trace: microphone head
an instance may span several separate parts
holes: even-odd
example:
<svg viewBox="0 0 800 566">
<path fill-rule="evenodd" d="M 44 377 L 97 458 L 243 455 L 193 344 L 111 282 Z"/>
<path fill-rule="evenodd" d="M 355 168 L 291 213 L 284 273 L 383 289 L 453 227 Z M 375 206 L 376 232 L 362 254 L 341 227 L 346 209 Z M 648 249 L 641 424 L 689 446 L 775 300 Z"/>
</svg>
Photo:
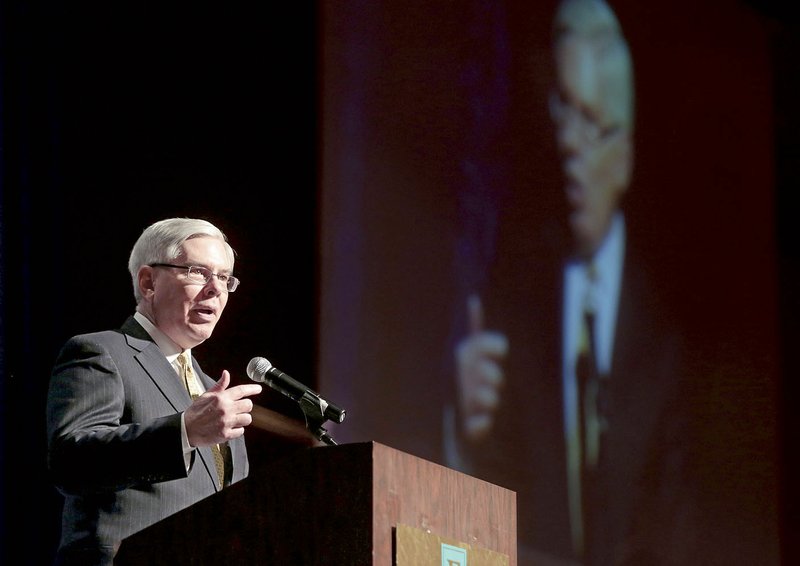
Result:
<svg viewBox="0 0 800 566">
<path fill-rule="evenodd" d="M 254 381 L 261 382 L 266 382 L 265 375 L 273 366 L 266 358 L 260 357 L 254 357 L 249 361 L 246 372 L 249 378 Z"/>
</svg>

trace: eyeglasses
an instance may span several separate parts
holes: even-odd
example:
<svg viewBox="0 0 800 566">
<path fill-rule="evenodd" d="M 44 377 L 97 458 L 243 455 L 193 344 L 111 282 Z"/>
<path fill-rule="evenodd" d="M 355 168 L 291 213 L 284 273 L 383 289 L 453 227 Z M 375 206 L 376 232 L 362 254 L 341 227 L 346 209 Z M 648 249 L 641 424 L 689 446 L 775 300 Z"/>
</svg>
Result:
<svg viewBox="0 0 800 566">
<path fill-rule="evenodd" d="M 597 118 L 565 101 L 559 92 L 551 92 L 549 99 L 549 109 L 551 117 L 557 126 L 562 127 L 568 123 L 574 123 L 578 125 L 582 141 L 591 146 L 597 146 L 617 133 L 621 128 L 620 124 L 601 125 Z"/>
<path fill-rule="evenodd" d="M 191 283 L 206 285 L 210 281 L 213 276 L 225 286 L 228 292 L 234 292 L 238 287 L 240 283 L 239 279 L 231 275 L 216 273 L 202 266 L 184 265 L 178 265 L 162 263 L 152 263 L 149 267 L 158 267 L 182 269 L 187 270 L 187 278 Z"/>
</svg>

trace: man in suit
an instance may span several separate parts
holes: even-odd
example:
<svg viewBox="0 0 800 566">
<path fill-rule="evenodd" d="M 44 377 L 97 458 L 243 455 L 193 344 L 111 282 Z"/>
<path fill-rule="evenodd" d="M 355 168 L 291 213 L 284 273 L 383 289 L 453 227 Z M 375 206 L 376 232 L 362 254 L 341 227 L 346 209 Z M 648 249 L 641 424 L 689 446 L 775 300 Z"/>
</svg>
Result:
<svg viewBox="0 0 800 566">
<path fill-rule="evenodd" d="M 555 86 L 549 101 L 564 178 L 566 221 L 534 238 L 501 238 L 493 274 L 496 283 L 484 297 L 472 296 L 467 305 L 471 330 L 455 351 L 459 403 L 456 413 L 457 459 L 450 464 L 518 492 L 519 564 L 579 563 L 608 565 L 681 562 L 684 523 L 673 519 L 685 511 L 677 490 L 685 476 L 683 455 L 671 449 L 680 444 L 684 423 L 676 409 L 681 353 L 681 338 L 648 282 L 646 261 L 640 260 L 623 211 L 623 200 L 631 184 L 633 168 L 634 95 L 632 57 L 616 16 L 603 0 L 565 0 L 558 5 L 554 24 Z"/>
<path fill-rule="evenodd" d="M 48 461 L 54 483 L 64 497 L 61 539 L 56 562 L 65 565 L 111 565 L 122 539 L 248 476 L 248 461 L 243 433 L 252 420 L 253 402 L 248 398 L 261 392 L 260 384 L 248 384 L 230 387 L 230 374 L 226 369 L 216 381 L 204 373 L 191 351 L 210 337 L 239 281 L 233 274 L 234 252 L 223 233 L 211 223 L 201 219 L 171 218 L 157 222 L 145 229 L 131 251 L 129 264 L 137 310 L 119 329 L 76 336 L 65 343 L 54 366 L 47 401 Z"/>
</svg>

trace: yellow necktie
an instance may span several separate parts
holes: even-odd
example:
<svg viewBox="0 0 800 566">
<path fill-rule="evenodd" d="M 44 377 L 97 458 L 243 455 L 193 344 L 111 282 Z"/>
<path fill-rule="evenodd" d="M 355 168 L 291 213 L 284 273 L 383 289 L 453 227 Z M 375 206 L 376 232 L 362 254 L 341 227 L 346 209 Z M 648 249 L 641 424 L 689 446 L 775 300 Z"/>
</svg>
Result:
<svg viewBox="0 0 800 566">
<path fill-rule="evenodd" d="M 191 362 L 188 357 L 185 351 L 178 356 L 177 361 L 181 371 L 181 377 L 188 392 L 193 400 L 202 395 L 203 391 L 193 370 Z M 225 480 L 225 469 L 224 458 L 219 445 L 213 445 L 211 448 L 214 458 L 220 484 L 224 488 Z"/>
</svg>

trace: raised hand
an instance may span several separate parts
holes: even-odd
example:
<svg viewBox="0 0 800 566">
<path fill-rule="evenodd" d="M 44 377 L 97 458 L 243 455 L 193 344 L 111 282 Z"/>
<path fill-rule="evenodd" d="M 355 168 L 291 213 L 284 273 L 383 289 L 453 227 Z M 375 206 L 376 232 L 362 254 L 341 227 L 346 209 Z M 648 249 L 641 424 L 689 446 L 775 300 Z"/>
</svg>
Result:
<svg viewBox="0 0 800 566">
<path fill-rule="evenodd" d="M 230 372 L 224 370 L 220 379 L 204 393 L 195 399 L 184 414 L 184 420 L 190 445 L 194 447 L 217 444 L 244 435 L 244 427 L 251 425 L 253 404 L 249 397 L 261 393 L 263 387 L 258 384 L 247 384 L 230 387 Z"/>
<path fill-rule="evenodd" d="M 462 429 L 465 437 L 471 440 L 477 440 L 489 433 L 494 423 L 494 414 L 500 404 L 500 391 L 504 382 L 504 375 L 501 364 L 508 351 L 508 342 L 506 336 L 496 331 L 488 331 L 483 328 L 483 308 L 480 298 L 476 295 L 471 295 L 467 303 L 470 331 L 468 336 L 457 345 L 455 352 L 458 378 L 460 412 Z"/>
</svg>

